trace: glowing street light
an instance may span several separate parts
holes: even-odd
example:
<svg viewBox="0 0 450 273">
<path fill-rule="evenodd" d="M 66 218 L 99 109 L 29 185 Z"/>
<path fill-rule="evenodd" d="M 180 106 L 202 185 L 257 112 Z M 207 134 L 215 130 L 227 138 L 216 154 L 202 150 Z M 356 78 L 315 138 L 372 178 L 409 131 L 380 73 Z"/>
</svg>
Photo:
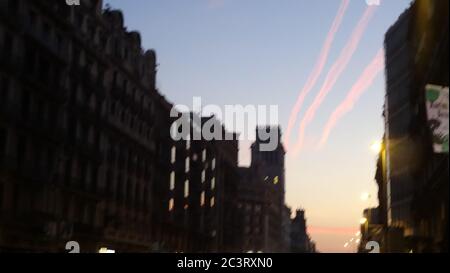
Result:
<svg viewBox="0 0 450 273">
<path fill-rule="evenodd" d="M 360 200 L 366 201 L 372 196 L 367 192 L 363 192 L 360 197 L 362 199 Z"/>
<path fill-rule="evenodd" d="M 383 145 L 381 141 L 374 141 L 371 146 L 372 147 L 370 147 L 373 152 L 378 154 L 379 153 L 380 153 L 383 147 Z"/>
<path fill-rule="evenodd" d="M 103 247 L 99 249 L 99 253 L 107 253 L 112 254 L 110 253 L 115 253 L 115 250 L 109 249 L 105 247 Z"/>
<path fill-rule="evenodd" d="M 368 219 L 364 217 L 360 219 L 360 223 L 361 225 L 366 223 L 368 220 Z"/>
</svg>

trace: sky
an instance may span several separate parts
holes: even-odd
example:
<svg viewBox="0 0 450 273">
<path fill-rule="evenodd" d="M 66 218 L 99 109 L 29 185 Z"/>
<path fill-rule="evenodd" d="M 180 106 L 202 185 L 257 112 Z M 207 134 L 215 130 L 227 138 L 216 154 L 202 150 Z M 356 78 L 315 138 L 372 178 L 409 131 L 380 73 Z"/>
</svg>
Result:
<svg viewBox="0 0 450 273">
<path fill-rule="evenodd" d="M 285 132 L 290 114 L 298 96 L 315 65 L 333 21 L 341 4 L 341 0 L 115 0 L 106 0 L 105 3 L 123 11 L 127 29 L 140 31 L 144 49 L 153 49 L 157 52 L 158 65 L 157 88 L 170 102 L 192 106 L 194 96 L 202 98 L 202 104 L 229 105 L 278 105 L 279 124 Z M 384 34 L 410 4 L 411 0 L 383 0 L 376 8 L 354 52 L 327 95 L 317 109 L 316 114 L 305 130 L 303 147 L 297 155 L 288 150 L 286 157 L 286 201 L 293 211 L 299 208 L 305 209 L 309 233 L 321 252 L 355 252 L 356 246 L 343 247 L 359 230 L 359 221 L 365 208 L 377 205 L 377 188 L 374 178 L 376 162 L 376 156 L 370 149 L 371 143 L 382 138 L 383 132 L 382 112 L 385 86 L 384 69 L 376 75 L 347 114 L 342 117 L 331 132 L 326 143 L 319 150 L 316 144 L 330 116 L 346 97 L 352 87 L 383 45 Z M 295 143 L 300 122 L 324 83 L 326 77 L 348 42 L 354 29 L 367 7 L 366 0 L 351 0 L 336 33 L 323 69 L 314 86 L 306 97 L 292 132 L 291 142 Z M 242 141 L 240 148 L 240 165 L 248 165 L 250 160 L 249 141 Z M 370 198 L 364 202 L 360 197 L 363 192 L 369 192 Z"/>
</svg>

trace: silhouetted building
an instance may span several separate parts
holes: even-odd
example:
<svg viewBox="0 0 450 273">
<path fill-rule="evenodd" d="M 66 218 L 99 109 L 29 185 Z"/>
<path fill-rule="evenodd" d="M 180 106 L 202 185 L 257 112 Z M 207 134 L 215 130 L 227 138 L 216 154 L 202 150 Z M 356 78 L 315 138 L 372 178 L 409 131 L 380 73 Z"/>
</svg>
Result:
<svg viewBox="0 0 450 273">
<path fill-rule="evenodd" d="M 386 134 L 385 138 L 386 152 L 386 208 L 388 229 L 401 229 L 403 241 L 395 246 L 388 240 L 387 251 L 406 251 L 423 252 L 448 251 L 448 153 L 438 154 L 433 151 L 430 129 L 427 123 L 425 96 L 425 85 L 430 84 L 449 86 L 448 53 L 448 36 L 449 30 L 448 1 L 436 0 L 416 0 L 399 18 L 386 34 L 385 42 L 386 58 L 386 97 L 385 108 Z"/>
<path fill-rule="evenodd" d="M 252 154 L 251 165 L 255 167 L 259 166 L 266 187 L 268 187 L 268 197 L 269 201 L 267 209 L 268 214 L 267 215 L 268 226 L 267 235 L 267 245 L 271 247 L 273 252 L 281 252 L 286 248 L 283 244 L 284 239 L 283 230 L 283 217 L 285 206 L 285 151 L 281 141 L 281 128 L 277 127 L 260 127 L 256 129 L 256 141 L 252 144 L 251 149 Z M 261 136 L 268 132 L 275 132 L 271 137 L 277 136 L 275 145 L 275 149 L 266 151 L 261 146 L 275 140 L 271 139 L 264 140 Z"/>
<path fill-rule="evenodd" d="M 236 225 L 235 221 L 236 191 L 238 180 L 237 166 L 238 162 L 238 138 L 233 134 L 233 140 L 222 140 L 206 141 L 201 134 L 202 125 L 209 121 L 217 123 L 225 134 L 225 130 L 218 120 L 213 117 L 199 117 L 194 114 L 190 113 L 190 136 L 184 136 L 188 140 L 172 141 L 169 147 L 170 154 L 167 161 L 169 165 L 168 176 L 159 183 L 155 183 L 155 202 L 160 204 L 154 213 L 159 216 L 153 218 L 155 227 L 154 229 L 155 251 L 184 252 L 203 252 L 234 251 L 238 245 L 234 235 Z M 194 115 L 200 123 L 193 127 L 195 122 Z M 200 134 L 200 140 L 193 137 L 196 133 Z"/>
<path fill-rule="evenodd" d="M 281 252 L 287 249 L 289 226 L 288 211 L 284 203 L 285 186 L 284 163 L 284 150 L 280 142 L 281 132 L 276 128 L 278 140 L 274 151 L 261 151 L 258 145 L 264 142 L 259 137 L 252 147 L 252 166 L 247 169 L 238 169 L 238 137 L 232 133 L 233 140 L 173 140 L 170 134 L 172 124 L 177 118 L 170 115 L 173 106 L 156 89 L 156 55 L 153 50 L 142 50 L 140 33 L 126 31 L 122 12 L 104 8 L 102 0 L 81 0 L 80 6 L 70 6 L 61 0 L 1 0 L 0 7 L 0 251 L 41 252 L 63 252 L 67 241 L 78 241 L 82 252 L 97 252 L 101 248 L 124 252 L 233 252 L 248 251 Z M 202 117 L 201 124 L 213 121 L 223 127 L 214 117 Z M 199 129 L 192 127 L 191 133 Z"/>
<path fill-rule="evenodd" d="M 8 251 L 62 251 L 68 239 L 78 241 L 83 252 L 96 252 L 101 246 L 120 251 L 148 251 L 151 244 L 151 190 L 159 169 L 155 159 L 159 156 L 159 131 L 155 129 L 155 103 L 159 96 L 155 88 L 156 60 L 154 51 L 142 51 L 139 33 L 125 31 L 121 11 L 102 10 L 102 1 L 82 1 L 80 6 L 69 6 L 63 1 L 8 0 L 0 2 L 0 78 L 1 82 L 0 149 L 0 209 L 0 249 Z"/>
<path fill-rule="evenodd" d="M 291 234 L 290 232 L 291 242 L 290 247 L 292 253 L 315 253 L 315 244 L 311 240 L 307 232 L 307 225 L 305 215 L 305 210 L 297 210 L 295 216 L 292 220 L 291 225 Z"/>
<path fill-rule="evenodd" d="M 291 252 L 291 208 L 285 205 L 282 214 L 282 232 L 283 240 L 282 247 L 280 251 L 281 252 L 286 253 Z"/>
<path fill-rule="evenodd" d="M 279 127 L 262 127 L 256 129 L 257 140 L 251 145 L 252 155 L 251 164 L 249 168 L 240 168 L 239 197 L 239 206 L 243 221 L 243 225 L 241 237 L 244 252 L 284 252 L 288 249 L 286 232 L 288 232 L 289 226 L 286 226 L 286 208 L 284 200 L 285 198 L 285 177 L 284 160 L 285 152 L 281 142 L 281 131 Z M 277 138 L 274 147 L 265 151 L 261 148 L 260 144 L 267 144 L 270 140 L 261 140 L 262 131 L 269 132 L 269 129 Z"/>
<path fill-rule="evenodd" d="M 381 248 L 385 231 L 383 226 L 380 220 L 380 207 L 370 208 L 364 210 L 363 216 L 366 221 L 361 224 L 359 250 L 357 251 L 362 253 L 367 252 L 375 250 L 371 248 L 366 248 L 368 242 L 375 242 L 379 245 L 381 253 Z"/>
<path fill-rule="evenodd" d="M 268 244 L 268 211 L 269 202 L 268 197 L 270 193 L 264 182 L 264 177 L 259 168 L 255 166 L 248 168 L 243 167 L 239 168 L 238 205 L 237 215 L 240 222 L 238 223 L 240 227 L 237 234 L 240 247 L 239 252 L 269 252 L 272 250 Z"/>
</svg>

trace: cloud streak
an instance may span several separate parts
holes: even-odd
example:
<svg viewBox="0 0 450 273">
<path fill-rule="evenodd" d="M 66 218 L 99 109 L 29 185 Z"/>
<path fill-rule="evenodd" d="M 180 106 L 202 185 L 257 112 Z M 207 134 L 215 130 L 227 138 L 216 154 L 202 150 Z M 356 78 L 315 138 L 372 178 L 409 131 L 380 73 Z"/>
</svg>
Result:
<svg viewBox="0 0 450 273">
<path fill-rule="evenodd" d="M 375 6 L 368 6 L 359 21 L 346 45 L 345 45 L 338 58 L 329 71 L 323 84 L 319 92 L 311 105 L 306 112 L 306 113 L 301 122 L 298 132 L 298 137 L 297 142 L 293 150 L 294 156 L 298 155 L 303 145 L 304 139 L 305 129 L 311 122 L 313 120 L 318 109 L 337 81 L 347 66 L 358 46 L 370 20 L 372 17 L 377 7 Z"/>
<path fill-rule="evenodd" d="M 341 3 L 335 18 L 327 35 L 321 51 L 315 65 L 308 78 L 306 83 L 302 89 L 292 110 L 289 118 L 288 125 L 285 136 L 285 145 L 288 149 L 291 134 L 293 127 L 297 119 L 297 116 L 304 102 L 305 98 L 312 88 L 313 88 L 321 74 L 328 57 L 330 50 L 336 34 L 341 24 L 349 4 L 349 0 L 343 0 Z"/>
<path fill-rule="evenodd" d="M 332 130 L 337 124 L 342 117 L 347 113 L 351 111 L 353 107 L 363 93 L 368 89 L 375 79 L 378 74 L 383 70 L 384 66 L 384 50 L 380 49 L 373 60 L 371 62 L 366 68 L 357 81 L 353 86 L 349 92 L 346 97 L 330 116 L 324 128 L 321 139 L 319 143 L 319 148 L 322 148 L 326 143 Z"/>
</svg>

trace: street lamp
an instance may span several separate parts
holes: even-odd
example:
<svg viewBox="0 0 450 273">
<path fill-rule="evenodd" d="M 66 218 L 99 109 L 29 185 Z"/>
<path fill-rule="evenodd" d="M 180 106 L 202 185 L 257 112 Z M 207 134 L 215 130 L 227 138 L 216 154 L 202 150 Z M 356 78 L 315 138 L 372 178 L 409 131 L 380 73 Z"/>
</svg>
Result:
<svg viewBox="0 0 450 273">
<path fill-rule="evenodd" d="M 363 217 L 360 219 L 360 224 L 362 225 L 366 223 L 368 220 L 367 218 Z"/>
<path fill-rule="evenodd" d="M 371 148 L 370 146 L 371 150 L 375 153 L 378 154 L 382 151 L 383 147 L 383 145 L 382 141 L 374 141 L 371 146 Z"/>
<path fill-rule="evenodd" d="M 370 199 L 371 195 L 367 192 L 363 192 L 360 197 L 362 199 L 360 200 L 366 201 Z"/>
</svg>

